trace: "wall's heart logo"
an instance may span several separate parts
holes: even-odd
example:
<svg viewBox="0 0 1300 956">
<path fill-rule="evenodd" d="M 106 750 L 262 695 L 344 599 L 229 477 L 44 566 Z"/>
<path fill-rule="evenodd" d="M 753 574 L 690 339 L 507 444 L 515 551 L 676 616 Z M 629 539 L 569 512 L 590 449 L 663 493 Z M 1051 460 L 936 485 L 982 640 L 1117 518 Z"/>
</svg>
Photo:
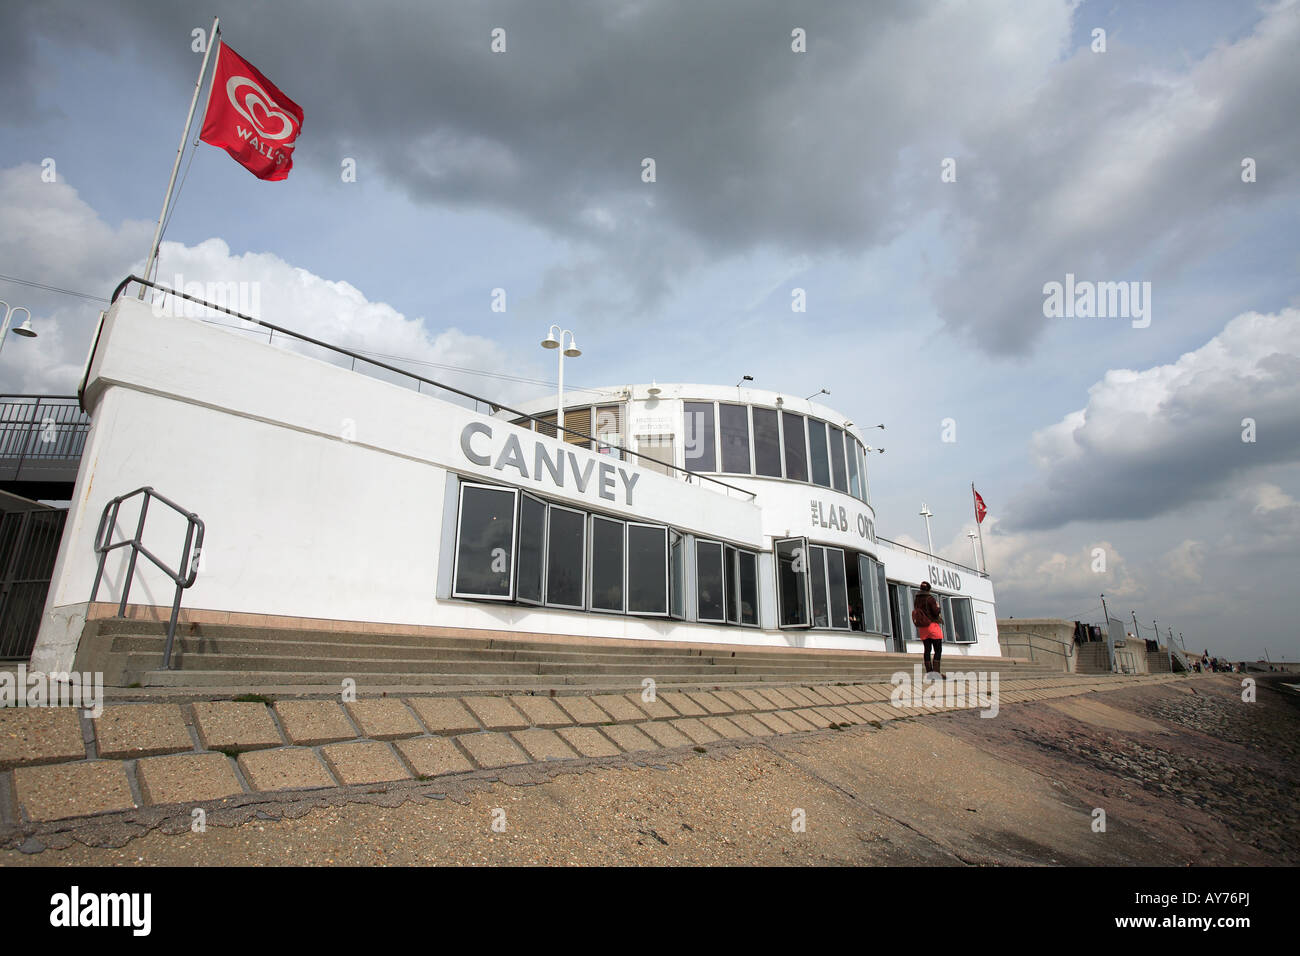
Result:
<svg viewBox="0 0 1300 956">
<path fill-rule="evenodd" d="M 270 140 L 286 140 L 294 137 L 297 130 L 297 122 L 293 116 L 277 107 L 258 84 L 250 78 L 242 76 L 232 76 L 227 83 L 226 88 L 230 102 L 238 112 L 248 120 L 262 138 Z"/>
</svg>

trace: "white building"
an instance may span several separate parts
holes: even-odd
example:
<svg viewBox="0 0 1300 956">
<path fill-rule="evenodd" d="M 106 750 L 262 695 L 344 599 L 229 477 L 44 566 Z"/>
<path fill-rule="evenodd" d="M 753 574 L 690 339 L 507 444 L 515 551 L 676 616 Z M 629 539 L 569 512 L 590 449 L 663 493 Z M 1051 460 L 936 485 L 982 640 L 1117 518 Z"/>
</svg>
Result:
<svg viewBox="0 0 1300 956">
<path fill-rule="evenodd" d="M 999 656 L 992 584 L 979 572 L 877 537 L 862 433 L 838 411 L 785 393 L 704 385 L 632 385 L 570 395 L 564 426 L 595 438 L 554 437 L 554 398 L 488 416 L 434 395 L 364 375 L 199 320 L 163 315 L 131 296 L 119 297 L 109 312 L 87 368 L 83 400 L 93 419 L 32 665 L 46 670 L 72 667 L 97 572 L 96 533 L 107 502 L 148 486 L 201 518 L 206 533 L 197 580 L 182 597 L 185 610 L 231 623 L 354 622 L 609 638 L 920 652 L 909 614 L 915 587 L 928 579 L 943 605 L 948 655 Z M 149 512 L 142 543 L 181 571 L 185 519 L 156 503 Z M 137 562 L 129 603 L 171 608 L 174 583 L 142 557 Z M 117 602 L 123 590 L 130 547 L 108 553 L 97 600 Z M 100 543 L 130 539 L 138 525 L 129 500 Z"/>
</svg>

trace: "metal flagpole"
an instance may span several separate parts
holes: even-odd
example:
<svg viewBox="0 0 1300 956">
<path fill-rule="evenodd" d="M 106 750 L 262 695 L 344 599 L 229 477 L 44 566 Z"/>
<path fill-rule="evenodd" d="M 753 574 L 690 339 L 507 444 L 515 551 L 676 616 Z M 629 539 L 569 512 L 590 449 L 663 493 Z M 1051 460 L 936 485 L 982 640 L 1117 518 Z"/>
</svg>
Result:
<svg viewBox="0 0 1300 956">
<path fill-rule="evenodd" d="M 975 487 L 972 482 L 971 486 L 972 490 L 972 500 L 978 529 L 982 571 L 987 576 L 987 563 L 985 549 L 982 538 L 982 523 L 980 519 Z"/>
<path fill-rule="evenodd" d="M 214 17 L 199 74 L 165 196 L 143 275 L 147 279 L 152 279 L 152 271 L 155 264 L 168 209 L 170 205 L 179 168 L 188 139 L 199 96 L 213 48 L 219 41 L 219 18 Z M 141 301 L 145 296 L 146 286 L 141 286 L 138 296 Z"/>
</svg>

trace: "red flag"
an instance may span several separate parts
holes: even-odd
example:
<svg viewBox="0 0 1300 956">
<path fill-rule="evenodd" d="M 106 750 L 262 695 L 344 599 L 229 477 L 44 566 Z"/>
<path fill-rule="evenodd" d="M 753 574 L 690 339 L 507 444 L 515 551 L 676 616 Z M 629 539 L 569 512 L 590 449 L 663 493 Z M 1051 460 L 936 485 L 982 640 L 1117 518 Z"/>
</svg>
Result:
<svg viewBox="0 0 1300 956">
<path fill-rule="evenodd" d="M 303 122 L 303 110 L 222 41 L 219 50 L 201 135 L 201 141 L 224 149 L 238 162 L 261 180 L 284 180 L 292 167 L 292 153 Z"/>
<path fill-rule="evenodd" d="M 977 523 L 981 525 L 987 513 L 987 509 L 983 500 L 979 493 L 972 488 L 975 502 L 975 508 Z"/>
</svg>

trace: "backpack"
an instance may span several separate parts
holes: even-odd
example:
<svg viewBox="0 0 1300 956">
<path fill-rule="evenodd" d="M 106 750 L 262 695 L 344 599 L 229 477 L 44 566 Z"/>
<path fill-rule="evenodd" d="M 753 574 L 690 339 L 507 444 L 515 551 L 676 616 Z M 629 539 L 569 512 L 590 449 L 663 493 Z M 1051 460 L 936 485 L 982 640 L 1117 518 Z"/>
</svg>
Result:
<svg viewBox="0 0 1300 956">
<path fill-rule="evenodd" d="M 918 630 L 926 628 L 931 622 L 928 614 L 919 607 L 914 607 L 911 613 L 911 619 L 913 624 Z"/>
</svg>

